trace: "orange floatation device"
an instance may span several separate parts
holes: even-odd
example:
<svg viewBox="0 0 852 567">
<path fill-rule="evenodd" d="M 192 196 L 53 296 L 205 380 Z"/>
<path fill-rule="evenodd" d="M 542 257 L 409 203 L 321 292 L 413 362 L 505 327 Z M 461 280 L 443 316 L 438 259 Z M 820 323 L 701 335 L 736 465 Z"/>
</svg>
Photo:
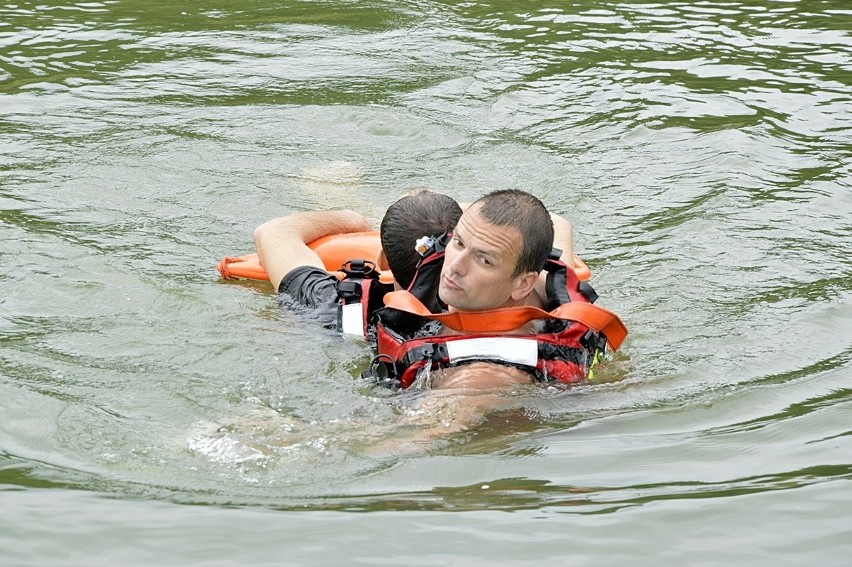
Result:
<svg viewBox="0 0 852 567">
<path fill-rule="evenodd" d="M 341 269 L 348 261 L 355 259 L 363 259 L 378 263 L 379 254 L 381 250 L 381 243 L 378 231 L 367 231 L 327 235 L 308 243 L 309 247 L 319 255 L 326 269 L 340 279 L 346 276 Z M 222 259 L 216 266 L 223 279 L 240 279 L 264 281 L 268 281 L 269 277 L 256 252 L 234 257 L 229 256 Z M 393 277 L 389 270 L 382 270 L 380 274 L 380 281 L 387 282 L 393 281 Z"/>
<path fill-rule="evenodd" d="M 348 261 L 355 259 L 364 259 L 378 263 L 379 254 L 382 248 L 378 231 L 369 231 L 326 235 L 307 244 L 320 256 L 326 269 L 341 279 L 346 275 L 341 269 Z M 268 281 L 269 277 L 255 252 L 247 255 L 224 257 L 216 266 L 223 279 L 242 279 L 262 281 Z M 591 277 L 591 271 L 582 259 L 574 255 L 575 271 L 579 279 L 585 281 Z M 389 270 L 382 270 L 380 274 L 380 281 L 387 283 L 393 281 L 393 277 Z"/>
<path fill-rule="evenodd" d="M 431 313 L 422 302 L 406 290 L 398 290 L 385 294 L 384 299 L 385 306 L 426 318 L 435 320 L 454 330 L 472 334 L 503 333 L 514 330 L 531 321 L 542 319 L 564 319 L 578 322 L 592 330 L 604 334 L 612 350 L 617 350 L 628 334 L 627 328 L 616 314 L 592 303 L 571 302 L 560 305 L 549 312 L 533 306 L 521 306 L 480 311 Z"/>
</svg>

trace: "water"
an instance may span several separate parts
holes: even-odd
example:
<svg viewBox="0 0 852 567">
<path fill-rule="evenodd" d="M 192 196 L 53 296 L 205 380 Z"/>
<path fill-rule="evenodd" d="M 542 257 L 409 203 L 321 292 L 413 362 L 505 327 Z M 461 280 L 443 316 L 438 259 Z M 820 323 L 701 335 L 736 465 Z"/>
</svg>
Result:
<svg viewBox="0 0 852 567">
<path fill-rule="evenodd" d="M 177 4 L 129 1 L 0 4 L 0 406 L 0 556 L 4 565 L 149 564 L 526 564 L 555 560 L 582 565 L 655 564 L 843 565 L 852 551 L 850 430 L 852 141 L 850 8 L 840 0 L 725 2 L 251 2 Z M 525 390 L 507 398 L 508 409 L 453 435 L 465 405 L 397 397 L 369 388 L 356 378 L 370 355 L 365 345 L 313 328 L 275 304 L 267 286 L 219 282 L 213 266 L 222 256 L 251 251 L 251 229 L 269 218 L 297 210 L 348 206 L 377 221 L 399 193 L 419 185 L 436 187 L 464 202 L 497 188 L 526 188 L 574 223 L 577 252 L 590 265 L 601 304 L 621 314 L 632 333 L 603 381 L 563 391 Z"/>
</svg>

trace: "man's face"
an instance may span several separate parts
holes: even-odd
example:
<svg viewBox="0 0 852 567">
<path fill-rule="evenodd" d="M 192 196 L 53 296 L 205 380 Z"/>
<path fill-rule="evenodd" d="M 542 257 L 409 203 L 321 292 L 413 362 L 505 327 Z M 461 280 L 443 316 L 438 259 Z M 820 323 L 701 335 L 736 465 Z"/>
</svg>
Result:
<svg viewBox="0 0 852 567">
<path fill-rule="evenodd" d="M 490 224 L 478 214 L 479 206 L 474 204 L 462 216 L 446 249 L 439 287 L 439 296 L 452 310 L 473 311 L 520 305 L 528 293 L 522 281 L 526 274 L 512 277 L 521 249 L 521 234 L 515 228 Z"/>
</svg>

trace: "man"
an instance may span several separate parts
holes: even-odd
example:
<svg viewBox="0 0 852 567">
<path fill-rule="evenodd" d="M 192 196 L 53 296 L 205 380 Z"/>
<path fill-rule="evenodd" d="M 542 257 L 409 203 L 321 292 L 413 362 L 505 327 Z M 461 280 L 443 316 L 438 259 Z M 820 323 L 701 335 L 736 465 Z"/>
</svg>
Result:
<svg viewBox="0 0 852 567">
<path fill-rule="evenodd" d="M 523 305 L 531 301 L 538 303 L 540 298 L 532 294 L 539 282 L 540 274 L 553 247 L 554 231 L 551 215 L 537 198 L 521 191 L 507 190 L 492 193 L 478 200 L 465 211 L 454 230 L 452 239 L 447 246 L 439 286 L 439 296 L 452 311 L 475 311 Z"/>
<path fill-rule="evenodd" d="M 397 381 L 403 389 L 415 385 L 434 388 L 477 387 L 489 385 L 509 386 L 541 379 L 570 383 L 582 380 L 608 341 L 616 349 L 627 330 L 614 314 L 590 304 L 596 296 L 588 286 L 580 283 L 573 271 L 558 263 L 548 263 L 555 234 L 550 214 L 537 198 L 521 190 L 501 190 L 485 195 L 465 210 L 440 258 L 440 251 L 430 258 L 443 259 L 437 292 L 449 312 L 438 314 L 423 305 L 424 297 L 400 291 L 384 297 L 387 308 L 378 312 L 377 344 L 379 353 L 368 372 Z M 559 218 L 559 235 L 570 250 L 571 240 L 563 238 L 571 226 Z M 541 273 L 547 264 L 551 279 L 548 283 Z M 424 287 L 419 274 L 411 290 Z"/>
<path fill-rule="evenodd" d="M 254 241 L 259 258 L 276 290 L 292 298 L 296 303 L 316 310 L 316 317 L 323 326 L 340 330 L 338 280 L 327 272 L 320 258 L 306 243 L 330 234 L 370 231 L 372 227 L 362 215 L 350 210 L 301 212 L 270 220 L 254 230 Z M 380 234 L 383 247 L 383 258 L 378 259 L 380 264 L 386 263 L 395 279 L 394 287 L 398 289 L 407 287 L 413 277 L 419 256 L 415 250 L 416 240 L 424 236 L 439 236 L 451 230 L 461 216 L 462 210 L 452 197 L 420 188 L 411 191 L 389 207 L 382 220 Z"/>
<path fill-rule="evenodd" d="M 572 226 L 564 218 L 548 214 L 542 203 L 531 195 L 518 191 L 497 192 L 488 200 L 476 202 L 463 217 L 461 208 L 451 197 L 419 187 L 409 192 L 389 207 L 381 222 L 380 233 L 385 261 L 394 276 L 396 288 L 408 288 L 420 257 L 415 251 L 415 243 L 421 236 L 438 236 L 453 230 L 460 218 L 465 218 L 447 248 L 446 277 L 441 277 L 441 298 L 453 309 L 472 310 L 519 304 L 517 299 L 523 296 L 529 304 L 540 305 L 544 292 L 544 276 L 540 277 L 533 296 L 525 285 L 536 265 L 543 265 L 552 244 L 555 230 L 557 245 L 563 249 L 562 260 L 573 268 Z M 360 214 L 350 210 L 301 212 L 267 221 L 253 232 L 258 255 L 276 290 L 291 296 L 297 304 L 320 310 L 319 319 L 325 326 L 333 328 L 337 317 L 337 280 L 326 272 L 320 257 L 306 244 L 325 235 L 373 230 L 368 221 Z M 522 240 L 525 244 L 525 266 L 513 266 L 512 276 L 521 276 L 514 268 L 528 272 L 518 281 L 511 300 L 502 297 L 494 304 L 494 297 L 500 297 L 501 288 L 493 285 L 507 284 L 506 275 L 494 262 L 504 268 L 511 262 Z M 510 231 L 510 241 L 501 242 L 500 235 L 478 232 L 492 224 L 499 230 L 520 226 L 535 228 L 530 238 L 522 238 L 519 230 Z M 470 250 L 480 253 L 481 259 L 471 272 Z M 478 240 L 494 238 L 499 250 Z M 464 253 L 468 232 L 472 241 Z M 487 256 L 499 252 L 501 258 Z M 480 251 L 481 243 L 490 249 Z"/>
<path fill-rule="evenodd" d="M 452 239 L 447 246 L 438 289 L 440 297 L 451 311 L 475 311 L 523 305 L 542 306 L 545 295 L 543 279 L 540 273 L 553 246 L 555 221 L 560 244 L 567 250 L 562 256 L 574 266 L 570 223 L 558 217 L 552 217 L 537 198 L 523 191 L 507 190 L 492 193 L 475 202 L 461 216 Z M 317 318 L 327 327 L 334 328 L 339 309 L 336 279 L 326 273 L 319 258 L 305 243 L 327 234 L 368 230 L 370 226 L 363 217 L 351 211 L 299 213 L 265 223 L 254 232 L 259 255 L 273 282 L 279 282 L 278 290 L 291 296 L 299 304 L 318 309 Z M 420 258 L 414 250 L 414 242 L 425 234 L 438 235 L 453 227 L 461 211 L 452 199 L 432 192 L 423 191 L 403 198 L 390 207 L 382 223 L 382 241 L 387 253 L 389 266 L 400 286 L 410 284 L 414 263 Z M 455 368 L 439 369 L 431 386 L 464 387 L 532 382 L 531 373 L 503 365 L 482 361 Z M 528 328 L 519 329 L 506 334 L 528 334 Z"/>
</svg>

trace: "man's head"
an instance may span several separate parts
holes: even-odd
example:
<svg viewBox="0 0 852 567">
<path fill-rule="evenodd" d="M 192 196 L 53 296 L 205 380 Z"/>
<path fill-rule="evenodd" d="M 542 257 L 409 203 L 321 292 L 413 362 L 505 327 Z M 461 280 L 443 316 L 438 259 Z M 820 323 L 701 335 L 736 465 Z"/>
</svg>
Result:
<svg viewBox="0 0 852 567">
<path fill-rule="evenodd" d="M 548 211 L 536 197 L 518 190 L 502 190 L 485 195 L 468 208 L 457 224 L 452 240 L 447 247 L 438 293 L 442 300 L 453 309 L 469 311 L 521 305 L 533 290 L 553 245 L 553 225 Z"/>
<path fill-rule="evenodd" d="M 390 269 L 397 283 L 406 289 L 413 279 L 420 256 L 415 250 L 416 241 L 423 236 L 439 236 L 453 229 L 463 213 L 457 202 L 450 197 L 424 188 L 413 190 L 390 206 L 381 221 L 380 232 L 382 247 Z"/>
</svg>

